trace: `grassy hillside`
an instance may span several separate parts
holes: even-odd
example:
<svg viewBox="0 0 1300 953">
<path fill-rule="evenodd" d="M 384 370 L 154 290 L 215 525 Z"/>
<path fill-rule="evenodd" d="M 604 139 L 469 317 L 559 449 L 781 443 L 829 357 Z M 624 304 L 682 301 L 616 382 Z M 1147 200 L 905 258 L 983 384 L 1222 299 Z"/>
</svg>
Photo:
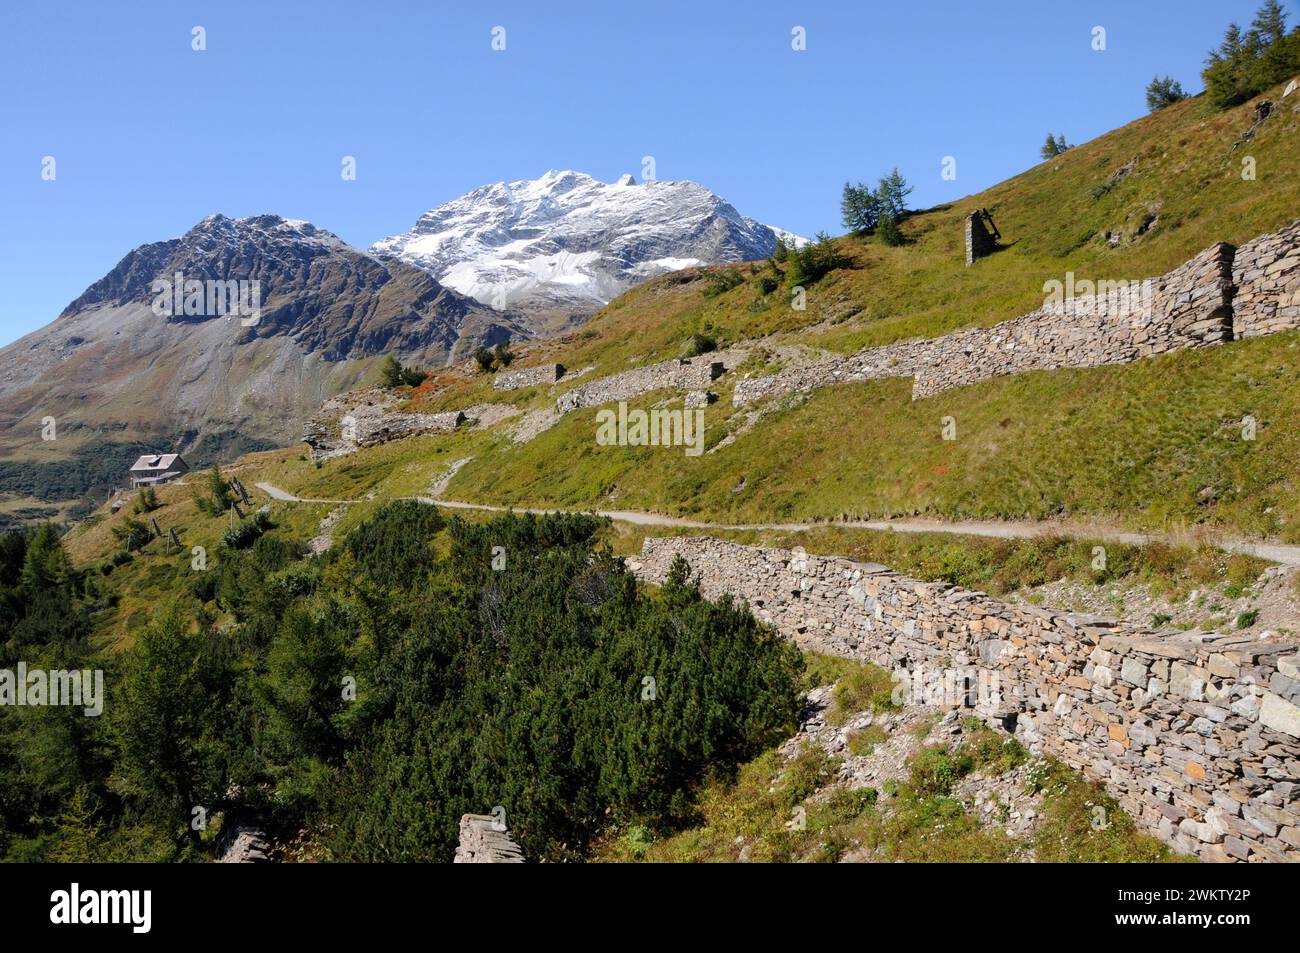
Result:
<svg viewBox="0 0 1300 953">
<path fill-rule="evenodd" d="M 680 450 L 596 446 L 594 411 L 577 412 L 530 443 L 516 445 L 501 432 L 473 437 L 464 449 L 475 458 L 451 481 L 449 497 L 480 502 L 642 508 L 674 514 L 749 520 L 925 515 L 953 518 L 1087 516 L 1141 529 L 1206 524 L 1240 533 L 1300 540 L 1300 495 L 1293 476 L 1300 449 L 1289 423 L 1295 412 L 1296 335 L 1284 335 L 1119 367 L 1039 373 L 977 384 L 914 403 L 904 380 L 830 388 L 774 403 L 755 425 L 729 404 L 735 373 L 720 381 L 721 400 L 706 412 L 708 446 L 746 427 L 734 443 L 706 456 L 686 459 Z M 1072 271 L 1080 278 L 1136 279 L 1165 272 L 1219 239 L 1239 243 L 1300 218 L 1300 118 L 1289 105 L 1279 108 L 1248 145 L 1238 142 L 1253 120 L 1253 102 L 1218 113 L 1199 96 L 1140 119 L 968 199 L 915 214 L 903 224 L 908 244 L 892 249 L 871 238 L 842 237 L 835 242 L 846 264 L 810 287 L 806 312 L 790 309 L 784 286 L 763 296 L 760 281 L 774 272 L 767 262 L 733 267 L 744 281 L 722 294 L 710 294 L 709 269 L 664 276 L 621 296 L 571 339 L 524 356 L 524 363 L 556 359 L 571 369 L 594 368 L 582 380 L 678 355 L 691 333 L 708 332 L 720 345 L 747 342 L 754 352 L 739 374 L 774 371 L 795 347 L 841 351 L 1006 320 L 1041 305 L 1044 282 Z M 441 378 L 416 396 L 420 407 L 443 408 L 502 398 L 527 408 L 547 406 L 554 396 L 541 388 L 493 397 L 489 375 Z M 963 217 L 979 206 L 990 208 L 1004 236 L 1005 250 L 966 268 Z M 1243 441 L 1237 422 L 1250 413 L 1262 423 L 1256 442 Z M 939 419 L 950 414 L 959 422 L 956 442 L 939 440 Z M 1241 176 L 1245 156 L 1255 159 L 1255 179 Z M 644 408 L 670 393 L 633 401 Z"/>
<path fill-rule="evenodd" d="M 514 443 L 513 422 L 379 445 L 314 467 L 298 449 L 243 458 L 245 485 L 264 479 L 303 497 L 352 500 L 423 494 L 456 461 L 467 460 L 445 492 L 448 498 L 505 505 L 622 508 L 745 522 L 912 516 L 959 518 L 1087 517 L 1125 528 L 1205 527 L 1300 542 L 1300 443 L 1290 422 L 1300 413 L 1300 392 L 1294 385 L 1300 334 L 1290 333 L 1116 367 L 1034 373 L 983 382 L 913 403 L 906 380 L 880 381 L 829 388 L 736 412 L 730 404 L 734 373 L 718 381 L 720 400 L 705 411 L 707 454 L 688 458 L 680 448 L 597 446 L 594 408 L 571 413 L 530 442 Z M 678 355 L 690 333 L 706 331 L 722 344 L 747 342 L 756 354 L 743 371 L 768 372 L 795 346 L 841 350 L 1011 318 L 1040 304 L 1043 282 L 1072 270 L 1080 277 L 1137 278 L 1162 273 L 1217 240 L 1240 242 L 1300 217 L 1300 119 L 1287 102 L 1245 147 L 1236 144 L 1254 117 L 1252 103 L 1217 113 L 1198 97 L 1143 118 L 975 196 L 912 216 L 902 226 L 909 243 L 897 249 L 853 236 L 835 240 L 848 264 L 810 287 L 807 311 L 789 309 L 782 289 L 762 296 L 758 282 L 773 271 L 767 262 L 733 267 L 745 280 L 722 295 L 707 293 L 715 267 L 668 275 L 631 290 L 568 339 L 529 345 L 514 366 L 556 359 L 573 370 L 592 368 L 580 381 Z M 490 375 L 454 369 L 437 374 L 410 395 L 409 406 L 428 411 L 492 401 L 530 410 L 552 406 L 555 395 L 548 387 L 494 394 Z M 978 206 L 991 209 L 1008 247 L 970 268 L 964 266 L 962 218 Z M 272 518 L 295 521 L 294 535 L 308 540 L 332 505 L 272 505 Z M 83 563 L 112 550 L 111 535 L 93 525 L 74 532 L 72 547 Z M 347 507 L 336 535 L 360 521 L 374 502 Z M 1239 421 L 1248 414 L 1259 420 L 1257 440 L 1243 440 Z M 1257 179 L 1243 180 L 1239 160 L 1247 153 L 1256 160 Z M 940 419 L 956 418 L 957 440 L 941 440 Z M 631 402 L 641 408 L 673 395 L 667 391 Z M 119 614 L 112 627 L 120 638 L 128 627 Z M 1106 232 L 1124 235 L 1113 248 Z M 177 520 L 191 516 L 180 502 Z"/>
<path fill-rule="evenodd" d="M 1243 533 L 1300 540 L 1300 489 L 1293 478 L 1300 447 L 1290 421 L 1300 409 L 1300 393 L 1294 385 L 1300 335 L 1286 334 L 1208 350 L 1169 355 L 1130 366 L 1034 373 L 992 380 L 913 403 L 908 381 L 879 381 L 822 389 L 785 400 L 757 426 L 717 452 L 690 459 L 678 448 L 604 447 L 594 443 L 594 412 L 574 412 L 528 445 L 491 447 L 464 467 L 451 482 L 449 497 L 504 504 L 601 505 L 745 522 L 928 515 L 955 518 L 1092 516 L 1146 529 L 1204 522 Z M 706 411 L 706 445 L 712 447 L 740 421 L 725 398 Z M 1240 422 L 1249 413 L 1259 421 L 1256 441 L 1242 440 Z M 957 440 L 942 440 L 940 420 L 949 415 L 957 421 Z"/>
<path fill-rule="evenodd" d="M 786 287 L 764 296 L 758 282 L 769 271 L 763 263 L 733 267 L 747 280 L 719 296 L 708 296 L 707 272 L 727 271 L 729 266 L 670 274 L 639 286 L 612 302 L 561 347 L 545 346 L 546 359 L 604 374 L 676 356 L 690 334 L 707 328 L 721 344 L 769 337 L 772 344 L 795 343 L 842 352 L 917 336 L 936 336 L 964 326 L 993 324 L 1035 309 L 1043 303 L 1043 283 L 1073 270 L 1079 278 L 1139 279 L 1164 273 L 1218 240 L 1237 244 L 1300 218 L 1300 120 L 1279 87 L 1263 95 L 1282 106 L 1248 145 L 1237 142 L 1252 123 L 1254 101 L 1220 112 L 1197 96 L 1126 125 L 980 193 L 912 215 L 902 226 L 908 244 L 892 249 L 872 239 L 840 238 L 835 244 L 848 263 L 809 288 L 807 310 L 793 311 Z M 966 269 L 963 219 L 981 206 L 992 211 L 1006 249 Z M 452 407 L 491 393 L 482 380 L 450 382 L 437 402 Z M 1241 159 L 1254 158 L 1256 178 L 1243 180 Z M 835 200 L 838 183 L 828 183 L 828 206 Z M 1106 234 L 1122 234 L 1113 248 Z M 870 170 L 846 170 L 847 177 Z"/>
<path fill-rule="evenodd" d="M 712 533 L 744 544 L 786 547 L 803 546 L 810 552 L 882 563 L 915 578 L 949 582 L 1002 595 L 1064 578 L 1114 591 L 1135 587 L 1181 601 L 1193 590 L 1241 587 L 1255 580 L 1268 563 L 1246 555 L 1230 555 L 1189 538 L 1184 544 L 1135 546 L 1106 542 L 1107 566 L 1101 572 L 1093 567 L 1093 548 L 1102 541 L 1048 536 L 1019 540 L 875 531 L 832 523 L 804 532 L 774 530 L 716 531 Z M 198 575 L 191 567 L 192 547 L 204 547 L 211 570 L 230 555 L 220 544 L 230 520 L 201 513 L 193 500 L 204 482 L 201 473 L 184 483 L 158 488 L 159 508 L 151 513 L 164 532 L 174 528 L 182 540 L 181 551 L 156 538 L 127 556 L 112 531 L 130 516 L 130 506 L 117 515 L 102 509 L 77 525 L 65 540 L 76 566 L 91 569 L 104 600 L 93 621 L 98 644 L 115 649 L 131 646 L 158 608 L 176 596 L 194 614 L 206 611 L 195 593 Z M 420 494 L 458 456 L 437 445 L 440 438 L 430 437 L 390 444 L 316 468 L 296 449 L 250 455 L 225 472 L 237 474 L 251 492 L 254 508 L 266 507 L 277 538 L 305 545 L 322 533 L 321 521 L 332 515 L 332 539 L 337 542 L 372 516 L 392 497 Z M 687 529 L 614 523 L 601 532 L 602 541 L 617 555 L 638 554 L 645 536 L 691 532 Z M 265 481 L 310 499 L 357 499 L 351 504 L 278 502 L 254 485 Z M 489 521 L 494 514 L 475 510 L 457 512 L 468 524 Z M 234 621 L 219 612 L 208 621 L 218 624 Z"/>
</svg>

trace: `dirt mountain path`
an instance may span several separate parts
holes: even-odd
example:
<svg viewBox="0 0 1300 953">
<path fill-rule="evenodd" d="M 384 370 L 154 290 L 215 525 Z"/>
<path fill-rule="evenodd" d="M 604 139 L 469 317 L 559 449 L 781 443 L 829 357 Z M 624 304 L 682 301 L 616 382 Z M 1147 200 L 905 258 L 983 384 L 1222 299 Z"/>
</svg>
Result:
<svg viewBox="0 0 1300 953">
<path fill-rule="evenodd" d="M 1093 539 L 1131 545 L 1144 545 L 1154 542 L 1184 545 L 1194 541 L 1185 533 L 1131 533 L 1083 522 L 1037 521 L 1007 521 L 1003 522 L 963 521 L 950 522 L 927 520 L 839 521 L 832 523 L 726 523 L 702 521 L 637 511 L 617 510 L 572 510 L 499 506 L 447 500 L 424 496 L 402 497 L 453 509 L 542 514 L 553 512 L 591 512 L 614 520 L 642 526 L 658 526 L 705 530 L 802 532 L 831 526 L 861 529 L 915 533 L 934 532 L 1008 539 L 1037 537 L 1043 535 L 1061 535 L 1077 539 Z M 1223 537 L 1215 537 L 1204 540 L 1225 551 L 1246 554 L 1290 566 L 1300 566 L 1300 546 Z M 341 504 L 366 501 L 299 498 L 271 484 L 254 484 L 274 499 L 290 502 Z"/>
</svg>

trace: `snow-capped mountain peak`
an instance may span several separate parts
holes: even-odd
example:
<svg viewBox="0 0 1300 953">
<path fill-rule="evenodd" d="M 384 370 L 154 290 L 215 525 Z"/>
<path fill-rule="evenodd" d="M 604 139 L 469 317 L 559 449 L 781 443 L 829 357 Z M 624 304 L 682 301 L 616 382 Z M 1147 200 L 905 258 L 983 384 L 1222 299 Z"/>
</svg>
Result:
<svg viewBox="0 0 1300 953">
<path fill-rule="evenodd" d="M 687 181 L 638 181 L 629 173 L 610 184 L 573 170 L 550 170 L 538 179 L 488 184 L 423 214 L 409 232 L 374 243 L 372 253 L 401 260 L 430 272 L 440 283 L 495 308 L 524 311 L 568 321 L 582 320 L 635 283 L 665 272 L 703 264 L 759 259 L 772 254 L 778 235 L 794 237 L 741 215 L 735 208 L 703 186 Z"/>
</svg>

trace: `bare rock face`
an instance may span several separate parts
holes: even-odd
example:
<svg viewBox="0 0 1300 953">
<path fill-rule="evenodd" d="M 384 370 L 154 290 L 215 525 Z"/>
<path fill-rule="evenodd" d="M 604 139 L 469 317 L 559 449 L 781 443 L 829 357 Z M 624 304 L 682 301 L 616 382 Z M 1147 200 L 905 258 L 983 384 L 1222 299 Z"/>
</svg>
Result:
<svg viewBox="0 0 1300 953">
<path fill-rule="evenodd" d="M 524 863 L 525 859 L 521 850 L 504 829 L 499 829 L 497 819 L 489 815 L 465 814 L 461 818 L 459 843 L 452 863 Z"/>
</svg>

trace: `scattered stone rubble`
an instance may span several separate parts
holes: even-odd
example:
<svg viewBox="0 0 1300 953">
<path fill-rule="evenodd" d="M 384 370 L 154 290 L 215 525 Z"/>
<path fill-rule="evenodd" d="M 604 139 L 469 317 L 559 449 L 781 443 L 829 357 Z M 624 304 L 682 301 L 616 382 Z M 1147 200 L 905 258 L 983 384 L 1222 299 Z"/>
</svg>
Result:
<svg viewBox="0 0 1300 953">
<path fill-rule="evenodd" d="M 898 709 L 882 713 L 862 712 L 838 727 L 827 723 L 826 716 L 831 705 L 833 686 L 813 688 L 806 696 L 806 707 L 799 731 L 779 747 L 778 753 L 788 763 L 810 743 L 840 762 L 837 775 L 809 798 L 809 803 L 823 802 L 840 790 L 877 789 L 880 804 L 889 807 L 889 782 L 903 782 L 910 776 L 910 759 L 929 746 L 955 747 L 966 741 L 975 728 L 964 723 L 957 710 L 909 703 Z M 980 770 L 958 780 L 951 794 L 986 827 L 999 829 L 1022 843 L 1023 860 L 1033 860 L 1032 838 L 1042 810 L 1043 792 L 1032 793 L 1027 781 L 1035 763 L 1028 762 L 999 775 Z M 869 750 L 855 755 L 850 746 L 850 737 L 870 726 L 884 737 Z M 841 859 L 846 862 L 877 860 L 864 848 L 852 848 Z"/>
<path fill-rule="evenodd" d="M 512 433 L 512 440 L 516 443 L 524 443 L 529 441 L 554 426 L 562 418 L 551 405 L 528 412 L 516 425 Z"/>
<path fill-rule="evenodd" d="M 798 732 L 779 747 L 778 752 L 787 760 L 796 756 L 809 741 L 842 762 L 834 783 L 820 789 L 814 799 L 823 799 L 836 788 L 856 789 L 868 786 L 878 787 L 886 781 L 907 779 L 909 772 L 907 761 L 924 743 L 924 735 L 916 733 L 915 728 L 928 721 L 936 721 L 942 713 L 930 706 L 910 705 L 899 711 L 879 714 L 860 713 L 839 726 L 830 725 L 825 718 L 832 702 L 833 685 L 812 689 L 806 696 L 807 709 Z M 868 726 L 876 726 L 886 737 L 869 754 L 855 755 L 849 748 L 849 737 Z"/>
<path fill-rule="evenodd" d="M 794 366 L 772 375 L 742 379 L 733 390 L 733 404 L 742 405 L 770 396 L 837 384 L 896 377 L 913 377 L 913 400 L 927 397 L 976 381 L 1035 370 L 1088 367 L 1127 363 L 1155 355 L 1300 327 L 1300 221 L 1276 232 L 1258 237 L 1236 249 L 1224 243 L 1215 244 L 1166 275 L 1143 282 L 1120 282 L 991 327 L 966 329 L 941 338 L 906 341 Z"/>
<path fill-rule="evenodd" d="M 954 674 L 967 686 L 993 679 L 996 693 L 968 692 L 971 712 L 1012 732 L 1034 753 L 1050 755 L 1104 785 L 1137 822 L 1177 849 L 1211 861 L 1300 861 L 1300 683 L 1295 644 L 1263 642 L 1250 635 L 1159 632 L 1109 619 L 1006 604 L 981 593 L 946 584 L 920 582 L 878 566 L 784 550 L 744 546 L 706 537 L 647 538 L 641 557 L 628 563 L 640 578 L 661 583 L 675 555 L 682 555 L 701 576 L 702 591 L 712 599 L 729 592 L 748 602 L 756 616 L 806 649 L 874 662 L 896 672 Z"/>
<path fill-rule="evenodd" d="M 690 391 L 684 396 L 684 409 L 700 409 L 705 408 L 718 399 L 716 394 L 708 391 L 697 390 L 695 391 Z"/>
<path fill-rule="evenodd" d="M 521 408 L 506 403 L 480 403 L 464 409 L 467 420 L 474 423 L 478 428 L 485 428 L 520 415 L 524 412 Z"/>
<path fill-rule="evenodd" d="M 467 814 L 462 816 L 460 823 L 459 841 L 452 863 L 524 863 L 525 859 L 521 850 L 505 830 L 498 829 L 496 817 L 488 815 Z"/>
<path fill-rule="evenodd" d="M 440 499 L 447 490 L 451 481 L 463 466 L 471 461 L 473 457 L 466 457 L 452 462 L 442 474 L 429 485 L 428 492 L 434 499 Z"/>
<path fill-rule="evenodd" d="M 319 555 L 325 552 L 332 546 L 334 529 L 347 512 L 347 506 L 339 506 L 329 512 L 320 522 L 318 526 L 318 534 L 308 543 L 308 549 L 311 555 Z"/>
</svg>

